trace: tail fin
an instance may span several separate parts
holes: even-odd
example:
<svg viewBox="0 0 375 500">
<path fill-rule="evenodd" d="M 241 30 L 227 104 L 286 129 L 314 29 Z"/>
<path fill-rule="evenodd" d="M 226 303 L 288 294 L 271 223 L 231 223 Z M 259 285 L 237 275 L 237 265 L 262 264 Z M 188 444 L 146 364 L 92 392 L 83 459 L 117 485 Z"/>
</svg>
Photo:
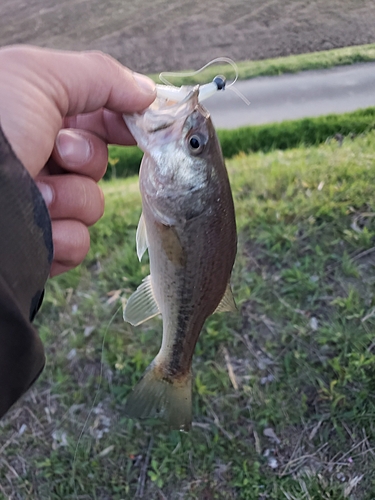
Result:
<svg viewBox="0 0 375 500">
<path fill-rule="evenodd" d="M 148 418 L 161 418 L 166 421 L 170 428 L 188 432 L 191 426 L 192 416 L 192 379 L 191 372 L 183 378 L 166 380 L 163 376 L 162 372 L 153 361 L 147 369 L 143 376 L 128 397 L 124 411 L 127 416 L 131 418 L 147 419 Z"/>
</svg>

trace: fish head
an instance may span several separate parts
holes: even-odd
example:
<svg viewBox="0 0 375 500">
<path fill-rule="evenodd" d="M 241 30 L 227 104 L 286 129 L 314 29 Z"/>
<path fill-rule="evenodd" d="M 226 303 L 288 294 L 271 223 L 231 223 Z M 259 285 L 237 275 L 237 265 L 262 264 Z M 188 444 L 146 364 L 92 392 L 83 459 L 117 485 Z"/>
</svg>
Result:
<svg viewBox="0 0 375 500">
<path fill-rule="evenodd" d="M 186 93 L 186 97 L 177 103 L 168 99 L 157 98 L 153 104 L 142 113 L 124 116 L 125 122 L 145 155 L 143 164 L 147 164 L 147 183 L 151 183 L 154 187 L 162 185 L 164 190 L 172 190 L 179 193 L 204 188 L 211 179 L 213 166 L 217 163 L 212 161 L 213 155 L 222 158 L 219 144 L 209 113 L 198 101 L 199 86 L 194 87 L 183 87 Z"/>
</svg>

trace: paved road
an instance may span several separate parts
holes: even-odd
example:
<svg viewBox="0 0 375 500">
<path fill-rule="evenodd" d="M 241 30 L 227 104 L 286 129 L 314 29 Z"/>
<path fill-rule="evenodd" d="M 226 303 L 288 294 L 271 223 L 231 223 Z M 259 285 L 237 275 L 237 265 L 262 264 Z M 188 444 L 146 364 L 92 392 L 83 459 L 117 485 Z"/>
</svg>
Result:
<svg viewBox="0 0 375 500">
<path fill-rule="evenodd" d="M 262 77 L 236 83 L 236 88 L 244 94 L 252 103 L 248 107 L 235 93 L 228 90 L 217 94 L 206 101 L 205 105 L 210 111 L 216 128 L 235 128 L 242 126 L 274 122 L 305 117 L 316 116 L 332 113 L 341 113 L 371 106 L 375 106 L 375 63 L 366 63 L 337 67 L 328 70 L 310 71 L 273 77 Z"/>
</svg>

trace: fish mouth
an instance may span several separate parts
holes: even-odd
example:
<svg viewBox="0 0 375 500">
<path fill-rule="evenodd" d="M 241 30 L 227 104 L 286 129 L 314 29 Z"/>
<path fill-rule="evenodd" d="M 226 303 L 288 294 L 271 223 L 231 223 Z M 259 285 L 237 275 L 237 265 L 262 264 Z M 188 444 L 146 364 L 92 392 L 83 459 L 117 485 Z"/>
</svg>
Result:
<svg viewBox="0 0 375 500">
<path fill-rule="evenodd" d="M 198 102 L 199 90 L 199 85 L 194 86 L 183 86 L 182 88 L 186 93 L 182 100 L 176 101 L 169 99 L 157 97 L 153 103 L 143 112 L 130 115 L 124 115 L 124 119 L 130 131 L 140 147 L 143 151 L 150 150 L 151 145 L 156 142 L 161 144 L 176 140 L 180 137 L 186 121 L 189 116 L 197 109 L 205 118 L 209 116 L 208 111 Z"/>
<path fill-rule="evenodd" d="M 166 129 L 173 125 L 173 123 L 171 120 L 170 122 L 166 122 L 159 125 L 154 128 L 148 130 L 149 133 L 154 133 L 161 130 Z"/>
<path fill-rule="evenodd" d="M 154 133 L 168 128 L 181 121 L 182 117 L 185 121 L 187 115 L 194 111 L 198 106 L 199 85 L 192 87 L 181 87 L 186 90 L 186 96 L 180 101 L 174 101 L 169 99 L 157 98 L 146 111 L 145 116 L 147 113 L 147 121 L 150 125 L 147 129 L 147 133 Z"/>
<path fill-rule="evenodd" d="M 198 104 L 199 89 L 199 85 L 195 86 L 182 86 L 181 91 L 185 92 L 185 97 L 182 99 L 176 100 L 157 97 L 147 110 L 152 111 L 161 111 L 165 109 L 168 109 L 175 113 L 180 108 L 184 108 L 189 101 L 194 100 L 194 104 Z"/>
</svg>

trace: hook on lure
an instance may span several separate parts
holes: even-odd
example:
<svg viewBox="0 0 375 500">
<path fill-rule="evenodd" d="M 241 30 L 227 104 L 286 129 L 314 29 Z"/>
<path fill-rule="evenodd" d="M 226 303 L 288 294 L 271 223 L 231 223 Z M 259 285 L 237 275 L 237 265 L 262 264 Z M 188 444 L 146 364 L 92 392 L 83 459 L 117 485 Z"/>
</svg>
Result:
<svg viewBox="0 0 375 500">
<path fill-rule="evenodd" d="M 219 75 L 214 78 L 212 82 L 207 84 L 199 86 L 199 101 L 201 102 L 205 100 L 213 95 L 218 91 L 225 90 L 226 86 L 226 77 Z M 182 87 L 177 87 L 170 85 L 161 85 L 157 84 L 156 86 L 158 98 L 159 97 L 176 101 L 182 101 L 186 96 L 186 90 Z"/>
<path fill-rule="evenodd" d="M 211 65 L 217 62 L 225 62 L 231 65 L 235 72 L 235 78 L 231 83 L 227 85 L 226 77 L 222 75 L 217 75 L 210 83 L 199 86 L 199 101 L 201 102 L 207 99 L 219 91 L 223 91 L 227 88 L 233 90 L 248 106 L 250 103 L 246 97 L 233 87 L 238 78 L 238 68 L 234 61 L 225 57 L 220 57 L 211 61 L 198 70 L 193 72 L 180 73 L 168 72 L 163 72 L 158 76 L 164 85 L 157 84 L 156 87 L 158 97 L 173 100 L 178 102 L 183 100 L 186 95 L 186 90 L 182 87 L 178 87 L 174 86 L 167 80 L 166 75 L 169 77 L 177 76 L 184 77 L 193 76 L 201 72 Z"/>
</svg>

